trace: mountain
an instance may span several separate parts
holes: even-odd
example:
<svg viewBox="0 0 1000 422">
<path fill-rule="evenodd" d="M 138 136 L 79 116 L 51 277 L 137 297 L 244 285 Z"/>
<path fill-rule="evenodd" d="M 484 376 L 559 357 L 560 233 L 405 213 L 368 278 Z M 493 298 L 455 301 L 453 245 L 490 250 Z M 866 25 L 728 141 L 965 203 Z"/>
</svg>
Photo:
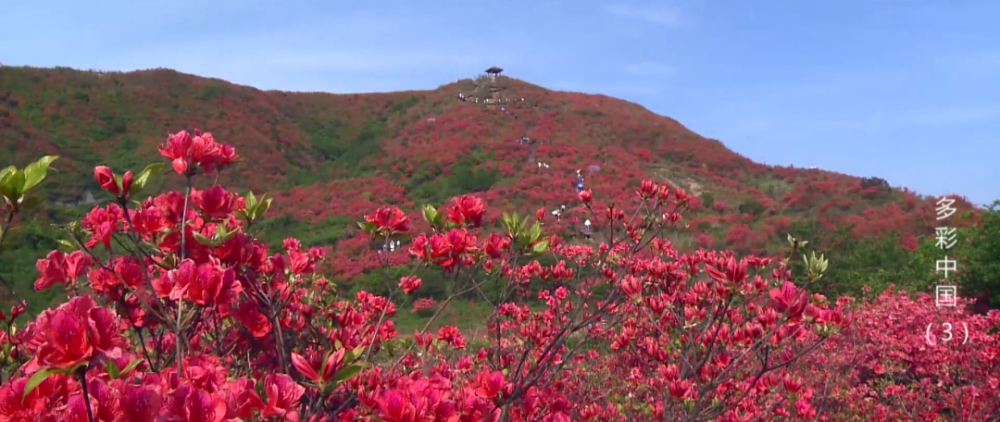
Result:
<svg viewBox="0 0 1000 422">
<path fill-rule="evenodd" d="M 835 242 L 831 233 L 856 237 L 895 233 L 905 239 L 934 232 L 934 199 L 896 188 L 876 176 L 861 178 L 827 171 L 760 165 L 734 152 L 719 141 L 699 136 L 671 118 L 660 116 L 636 104 L 605 96 L 553 91 L 506 76 L 459 80 L 432 90 L 365 94 L 300 93 L 267 91 L 163 69 L 121 73 L 0 66 L 0 164 L 22 166 L 44 154 L 61 155 L 42 191 L 52 205 L 19 223 L 22 241 L 5 251 L 0 270 L 15 273 L 25 287 L 34 279 L 34 261 L 55 246 L 55 235 L 46 223 L 79 215 L 106 198 L 90 175 L 96 164 L 105 164 L 120 172 L 163 160 L 155 148 L 172 132 L 195 128 L 212 132 L 218 141 L 234 145 L 243 160 L 219 179 L 227 185 L 277 197 L 264 237 L 276 245 L 286 236 L 299 236 L 306 245 L 331 246 L 333 272 L 342 279 L 351 279 L 376 265 L 368 243 L 352 223 L 382 204 L 397 204 L 409 212 L 426 203 L 441 205 L 452 196 L 471 192 L 485 199 L 494 218 L 504 211 L 528 213 L 565 204 L 569 208 L 560 222 L 549 222 L 549 229 L 567 234 L 581 211 L 576 207 L 575 172 L 580 168 L 599 202 L 630 203 L 641 180 L 648 179 L 681 187 L 699 197 L 684 217 L 689 229 L 677 235 L 674 242 L 685 247 L 717 247 L 746 252 L 778 251 L 790 232 L 819 244 Z M 407 262 L 406 254 L 393 254 L 394 262 Z M 972 209 L 967 201 L 960 199 L 961 208 Z M 487 98 L 504 98 L 502 105 Z"/>
</svg>

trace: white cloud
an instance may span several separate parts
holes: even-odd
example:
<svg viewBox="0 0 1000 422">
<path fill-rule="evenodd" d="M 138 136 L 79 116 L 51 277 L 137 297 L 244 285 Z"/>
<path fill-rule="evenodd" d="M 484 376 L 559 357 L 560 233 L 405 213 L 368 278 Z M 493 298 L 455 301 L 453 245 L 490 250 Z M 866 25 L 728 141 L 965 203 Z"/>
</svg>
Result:
<svg viewBox="0 0 1000 422">
<path fill-rule="evenodd" d="M 610 14 L 624 18 L 644 21 L 650 23 L 663 26 L 674 27 L 681 25 L 680 15 L 676 10 L 650 6 L 638 6 L 618 3 L 606 5 L 603 9 Z"/>
</svg>

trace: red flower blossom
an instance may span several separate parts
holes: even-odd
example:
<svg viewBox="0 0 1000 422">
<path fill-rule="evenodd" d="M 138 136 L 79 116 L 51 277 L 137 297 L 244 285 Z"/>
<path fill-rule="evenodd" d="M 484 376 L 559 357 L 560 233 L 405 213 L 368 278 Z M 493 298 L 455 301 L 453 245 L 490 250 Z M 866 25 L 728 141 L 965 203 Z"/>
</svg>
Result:
<svg viewBox="0 0 1000 422">
<path fill-rule="evenodd" d="M 94 170 L 94 176 L 101 188 L 113 194 L 117 195 L 121 193 L 117 182 L 114 176 L 112 169 L 106 166 L 97 166 Z"/>
<path fill-rule="evenodd" d="M 206 190 L 192 189 L 191 196 L 191 200 L 202 212 L 205 216 L 216 219 L 223 219 L 231 213 L 235 206 L 235 195 L 227 191 L 220 185 L 215 185 Z"/>
<path fill-rule="evenodd" d="M 46 258 L 37 261 L 36 266 L 40 274 L 34 285 L 35 290 L 45 290 L 59 283 L 66 284 L 71 284 L 78 278 L 85 273 L 92 263 L 92 259 L 84 252 L 79 250 L 72 252 L 67 256 L 60 251 L 54 250 L 48 254 Z"/>
<path fill-rule="evenodd" d="M 481 226 L 484 213 L 485 213 L 485 206 L 483 202 L 480 198 L 470 195 L 463 195 L 453 199 L 453 204 L 447 210 L 447 216 L 448 220 L 458 225 L 470 224 L 475 227 Z"/>
<path fill-rule="evenodd" d="M 476 396 L 486 399 L 491 400 L 499 396 L 505 385 L 505 377 L 503 373 L 499 371 L 495 371 L 490 373 L 481 373 L 477 378 L 477 385 L 475 389 Z"/>
<path fill-rule="evenodd" d="M 116 349 L 126 345 L 124 338 L 119 334 L 119 320 L 113 311 L 98 307 L 90 296 L 79 296 L 53 310 L 47 310 L 40 315 L 28 330 L 27 334 L 38 366 L 61 368 L 69 368 L 103 354 L 112 352 Z"/>
<path fill-rule="evenodd" d="M 156 420 L 162 407 L 163 401 L 161 394 L 151 387 L 139 385 L 127 385 L 121 393 L 120 405 L 121 417 L 125 422 L 146 422 Z"/>
<path fill-rule="evenodd" d="M 299 422 L 299 401 L 305 392 L 305 388 L 295 382 L 290 376 L 283 374 L 267 374 L 264 379 L 264 390 L 267 397 L 263 414 L 264 418 L 275 416 L 283 417 L 287 420 L 294 422 Z"/>
<path fill-rule="evenodd" d="M 193 138 L 186 130 L 170 136 L 163 145 L 158 148 L 161 155 L 171 160 L 174 171 L 178 174 L 189 176 L 193 175 L 195 169 L 199 166 L 207 173 L 211 173 L 219 168 L 234 162 L 238 159 L 235 149 L 230 146 L 216 143 L 211 133 L 201 133 L 196 130 Z"/>
<path fill-rule="evenodd" d="M 409 228 L 409 219 L 403 211 L 397 207 L 381 207 L 370 215 L 365 215 L 365 220 L 370 223 L 374 224 L 376 229 L 381 236 L 388 236 L 394 234 L 407 232 Z"/>
<path fill-rule="evenodd" d="M 418 277 L 414 276 L 405 276 L 400 279 L 399 286 L 406 294 L 410 294 L 414 292 L 420 288 L 422 284 L 422 280 Z"/>
</svg>

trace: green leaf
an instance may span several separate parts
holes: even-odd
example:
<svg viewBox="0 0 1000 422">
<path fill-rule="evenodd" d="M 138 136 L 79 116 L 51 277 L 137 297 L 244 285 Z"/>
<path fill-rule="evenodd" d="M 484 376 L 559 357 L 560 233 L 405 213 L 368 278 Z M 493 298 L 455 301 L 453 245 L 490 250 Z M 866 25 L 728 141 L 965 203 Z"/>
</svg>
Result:
<svg viewBox="0 0 1000 422">
<path fill-rule="evenodd" d="M 343 382 L 352 378 L 362 371 L 365 366 L 360 364 L 356 364 L 345 367 L 336 373 L 335 378 L 335 382 L 339 383 Z"/>
<path fill-rule="evenodd" d="M 0 194 L 7 197 L 11 202 L 18 203 L 20 197 L 23 192 L 23 187 L 25 183 L 25 177 L 23 171 L 19 170 L 12 166 L 4 170 L 3 176 L 0 180 Z M 9 170 L 13 167 L 13 171 Z"/>
<path fill-rule="evenodd" d="M 193 232 L 194 237 L 198 242 L 207 246 L 214 246 L 213 241 L 213 240 L 202 234 L 198 232 Z"/>
<path fill-rule="evenodd" d="M 549 242 L 548 240 L 544 240 L 534 244 L 533 248 L 532 246 L 532 251 L 539 254 L 544 253 L 548 248 Z"/>
<path fill-rule="evenodd" d="M 133 194 L 140 192 L 144 189 L 150 181 L 161 173 L 163 165 L 164 164 L 159 162 L 147 165 L 139 174 L 134 177 L 131 190 Z"/>
<path fill-rule="evenodd" d="M 0 195 L 4 196 L 12 201 L 16 201 L 14 194 L 13 185 L 12 181 L 14 173 L 17 172 L 17 168 L 12 165 L 0 171 Z"/>
<path fill-rule="evenodd" d="M 369 222 L 365 221 L 363 222 L 359 222 L 357 223 L 361 230 L 368 234 L 372 234 L 375 232 L 376 226 L 374 222 Z"/>
<path fill-rule="evenodd" d="M 352 361 L 354 361 L 360 358 L 364 352 L 364 347 L 362 346 L 358 346 L 360 347 L 356 348 L 350 352 L 352 357 Z"/>
<path fill-rule="evenodd" d="M 508 234 L 512 237 L 517 237 L 518 233 L 518 215 L 515 213 L 511 215 L 504 213 L 503 220 L 505 228 Z"/>
<path fill-rule="evenodd" d="M 105 366 L 105 370 L 112 379 L 118 379 L 122 372 L 114 360 L 108 360 Z"/>
<path fill-rule="evenodd" d="M 263 397 L 261 398 L 266 397 L 264 383 L 263 378 L 259 380 L 258 380 L 256 384 L 255 385 L 255 389 L 258 394 L 258 396 Z"/>
<path fill-rule="evenodd" d="M 9 174 L 17 170 L 17 166 L 11 165 L 1 170 L 0 171 L 0 180 L 1 180 Z"/>
<path fill-rule="evenodd" d="M 541 224 L 537 221 L 535 221 L 535 222 L 531 229 L 530 234 L 530 241 L 534 242 L 534 241 L 538 240 L 542 233 L 542 229 Z"/>
<path fill-rule="evenodd" d="M 266 194 L 261 197 L 261 198 L 256 208 L 255 208 L 253 217 L 256 220 L 264 216 L 267 212 L 272 204 L 273 198 L 266 197 Z"/>
<path fill-rule="evenodd" d="M 126 367 L 121 370 L 121 374 L 125 374 L 133 370 L 140 365 L 143 361 L 142 359 L 136 359 L 128 364 Z"/>
<path fill-rule="evenodd" d="M 230 231 L 226 228 L 223 227 L 220 231 L 218 228 L 215 237 L 217 244 L 221 244 L 232 238 L 237 234 L 238 230 L 234 229 Z"/>
<path fill-rule="evenodd" d="M 258 201 L 252 191 L 249 191 L 245 197 L 244 198 L 246 206 L 247 209 L 250 210 L 254 209 L 258 203 Z"/>
<path fill-rule="evenodd" d="M 430 224 L 434 224 L 437 216 L 438 212 L 433 206 L 428 204 L 429 205 L 425 205 L 422 211 L 423 218 Z"/>
<path fill-rule="evenodd" d="M 52 368 L 43 368 L 32 375 L 26 383 L 22 397 L 22 401 L 36 388 L 50 376 L 57 372 Z"/>
<path fill-rule="evenodd" d="M 44 180 L 47 174 L 50 164 L 60 157 L 53 155 L 43 157 L 37 161 L 28 165 L 24 170 L 25 176 L 25 181 L 22 192 L 26 192 Z"/>
<path fill-rule="evenodd" d="M 59 245 L 64 247 L 71 251 L 77 250 L 76 249 L 76 245 L 68 240 L 62 239 L 58 239 L 57 242 Z"/>
</svg>

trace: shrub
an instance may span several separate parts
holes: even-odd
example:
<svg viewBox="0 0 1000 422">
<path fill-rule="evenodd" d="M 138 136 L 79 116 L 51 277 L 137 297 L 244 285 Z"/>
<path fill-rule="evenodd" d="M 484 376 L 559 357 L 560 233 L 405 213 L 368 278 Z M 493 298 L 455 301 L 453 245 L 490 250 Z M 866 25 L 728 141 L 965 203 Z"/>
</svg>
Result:
<svg viewBox="0 0 1000 422">
<path fill-rule="evenodd" d="M 828 265 L 824 256 L 804 256 L 802 281 L 797 285 L 787 264 L 804 243 L 789 238 L 792 248 L 785 257 L 739 257 L 730 252 L 679 253 L 669 239 L 690 199 L 685 191 L 641 181 L 633 207 L 596 207 L 591 190 L 578 196 L 594 225 L 596 244 L 569 244 L 544 232 L 538 220 L 504 212 L 495 225 L 482 200 L 469 194 L 456 197 L 442 210 L 427 205 L 421 212 L 430 230 L 415 234 L 409 217 L 397 206 L 378 207 L 356 225 L 375 241 L 401 240 L 414 262 L 408 273 L 388 272 L 388 258 L 383 258 L 385 296 L 361 290 L 346 298 L 319 271 L 325 252 L 289 237 L 276 252 L 254 236 L 273 200 L 250 193 L 240 195 L 219 185 L 196 186 L 237 159 L 236 150 L 196 131 L 173 134 L 159 149 L 186 188 L 143 198 L 143 191 L 163 167 L 156 163 L 135 175 L 97 166 L 93 177 L 114 200 L 66 226 L 69 239 L 38 262 L 37 290 L 62 289 L 69 299 L 16 329 L 23 305 L 3 316 L 3 362 L 11 380 L 0 387 L 0 420 L 143 421 L 534 421 L 715 420 L 719 421 L 894 420 L 904 416 L 926 421 L 944 411 L 924 393 L 934 390 L 933 378 L 893 381 L 901 385 L 919 385 L 922 390 L 893 389 L 904 400 L 898 407 L 892 399 L 868 400 L 869 381 L 854 373 L 833 383 L 823 371 L 840 370 L 848 354 L 825 355 L 824 347 L 848 352 L 858 345 L 848 297 L 833 304 L 803 288 L 821 279 Z M 998 314 L 966 320 L 977 332 L 980 367 L 961 389 L 945 406 L 965 405 L 966 398 L 996 394 L 997 335 L 985 331 Z M 432 269 L 444 277 L 446 295 L 423 328 L 402 339 L 392 318 L 426 287 L 418 272 Z M 492 308 L 484 337 L 468 337 L 451 324 L 428 330 L 451 301 L 471 293 Z M 23 170 L 5 168 L 0 178 L 7 216 L 3 232 L 30 201 L 25 194 L 43 179 L 50 158 Z M 880 302 L 889 308 L 860 314 L 861 319 L 890 325 L 866 331 L 882 347 L 894 321 L 878 317 L 895 311 L 890 298 Z M 864 355 L 870 365 L 883 365 L 914 349 L 914 337 L 904 343 Z M 964 362 L 957 353 L 937 353 L 948 362 L 921 366 L 941 377 Z M 996 403 L 983 398 L 970 407 L 977 416 L 998 411 Z M 831 406 L 846 396 L 852 406 Z"/>
</svg>

